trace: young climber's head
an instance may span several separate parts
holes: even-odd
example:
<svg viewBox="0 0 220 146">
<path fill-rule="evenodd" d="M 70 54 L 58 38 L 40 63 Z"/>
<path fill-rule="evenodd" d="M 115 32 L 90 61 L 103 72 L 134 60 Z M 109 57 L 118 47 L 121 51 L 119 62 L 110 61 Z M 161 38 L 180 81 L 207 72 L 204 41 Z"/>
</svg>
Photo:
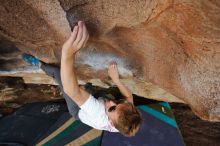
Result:
<svg viewBox="0 0 220 146">
<path fill-rule="evenodd" d="M 116 100 L 111 100 L 107 102 L 106 101 L 105 107 L 106 105 L 106 112 L 110 120 L 117 130 L 118 129 L 123 135 L 128 136 L 134 136 L 138 131 L 140 127 L 142 120 L 141 115 L 137 108 L 131 103 L 130 103 L 125 100 L 121 100 L 115 101 Z"/>
</svg>

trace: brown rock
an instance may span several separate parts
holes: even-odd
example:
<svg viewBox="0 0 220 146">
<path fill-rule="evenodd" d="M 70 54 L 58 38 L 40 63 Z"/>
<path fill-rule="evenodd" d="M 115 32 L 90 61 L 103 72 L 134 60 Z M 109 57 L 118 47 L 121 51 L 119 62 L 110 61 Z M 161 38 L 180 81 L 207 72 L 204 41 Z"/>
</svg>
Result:
<svg viewBox="0 0 220 146">
<path fill-rule="evenodd" d="M 106 69 L 109 62 L 115 60 L 118 64 L 120 73 L 127 86 L 135 93 L 146 97 L 152 90 L 148 86 L 150 82 L 171 93 L 179 98 L 179 102 L 183 101 L 188 104 L 197 115 L 204 119 L 212 121 L 220 121 L 220 14 L 220 2 L 216 0 L 211 1 L 199 0 L 200 1 L 186 0 L 182 1 L 176 0 L 141 1 L 123 0 L 112 0 L 104 2 L 100 0 L 82 0 L 78 1 L 62 0 L 37 1 L 25 0 L 12 1 L 2 0 L 0 7 L 0 35 L 6 39 L 12 41 L 18 48 L 24 52 L 30 53 L 49 63 L 59 63 L 60 57 L 60 49 L 64 41 L 70 33 L 70 28 L 79 20 L 85 21 L 89 29 L 91 36 L 88 46 L 80 51 L 77 58 L 77 69 L 80 79 L 85 82 L 90 81 L 103 86 L 107 86 L 112 83 L 108 79 Z M 170 101 L 164 98 L 154 92 L 153 96 L 148 97 L 156 99 Z M 171 101 L 178 101 L 174 96 Z M 66 12 L 67 20 L 65 17 Z"/>
</svg>

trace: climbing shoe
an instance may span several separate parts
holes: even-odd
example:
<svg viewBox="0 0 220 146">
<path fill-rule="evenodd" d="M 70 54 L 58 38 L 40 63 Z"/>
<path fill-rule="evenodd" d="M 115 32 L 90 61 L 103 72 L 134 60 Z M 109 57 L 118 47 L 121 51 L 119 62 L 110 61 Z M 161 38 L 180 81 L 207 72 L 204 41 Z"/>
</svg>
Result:
<svg viewBox="0 0 220 146">
<path fill-rule="evenodd" d="M 31 65 L 35 66 L 39 66 L 40 64 L 40 60 L 33 56 L 25 53 L 21 55 L 23 56 L 22 57 L 24 61 Z"/>
</svg>

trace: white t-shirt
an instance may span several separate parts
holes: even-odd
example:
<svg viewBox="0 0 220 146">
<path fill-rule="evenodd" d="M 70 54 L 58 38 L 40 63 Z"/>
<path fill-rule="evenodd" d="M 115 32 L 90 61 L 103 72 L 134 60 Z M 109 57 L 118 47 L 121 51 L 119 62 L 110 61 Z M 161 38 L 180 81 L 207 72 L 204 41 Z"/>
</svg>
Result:
<svg viewBox="0 0 220 146">
<path fill-rule="evenodd" d="M 94 98 L 91 94 L 88 99 L 80 106 L 81 110 L 80 108 L 78 115 L 80 120 L 84 123 L 96 129 L 109 131 L 112 132 L 119 132 L 110 122 L 107 115 L 105 111 L 104 100 L 100 98 L 98 99 Z"/>
</svg>

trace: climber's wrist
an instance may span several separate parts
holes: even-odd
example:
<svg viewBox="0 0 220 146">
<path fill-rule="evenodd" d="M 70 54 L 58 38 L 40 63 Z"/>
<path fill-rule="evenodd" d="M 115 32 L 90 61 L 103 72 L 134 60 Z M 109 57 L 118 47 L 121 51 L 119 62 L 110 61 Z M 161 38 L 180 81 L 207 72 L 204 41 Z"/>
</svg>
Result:
<svg viewBox="0 0 220 146">
<path fill-rule="evenodd" d="M 62 52 L 62 58 L 71 58 L 75 57 L 76 53 L 71 53 L 63 49 Z"/>
</svg>

